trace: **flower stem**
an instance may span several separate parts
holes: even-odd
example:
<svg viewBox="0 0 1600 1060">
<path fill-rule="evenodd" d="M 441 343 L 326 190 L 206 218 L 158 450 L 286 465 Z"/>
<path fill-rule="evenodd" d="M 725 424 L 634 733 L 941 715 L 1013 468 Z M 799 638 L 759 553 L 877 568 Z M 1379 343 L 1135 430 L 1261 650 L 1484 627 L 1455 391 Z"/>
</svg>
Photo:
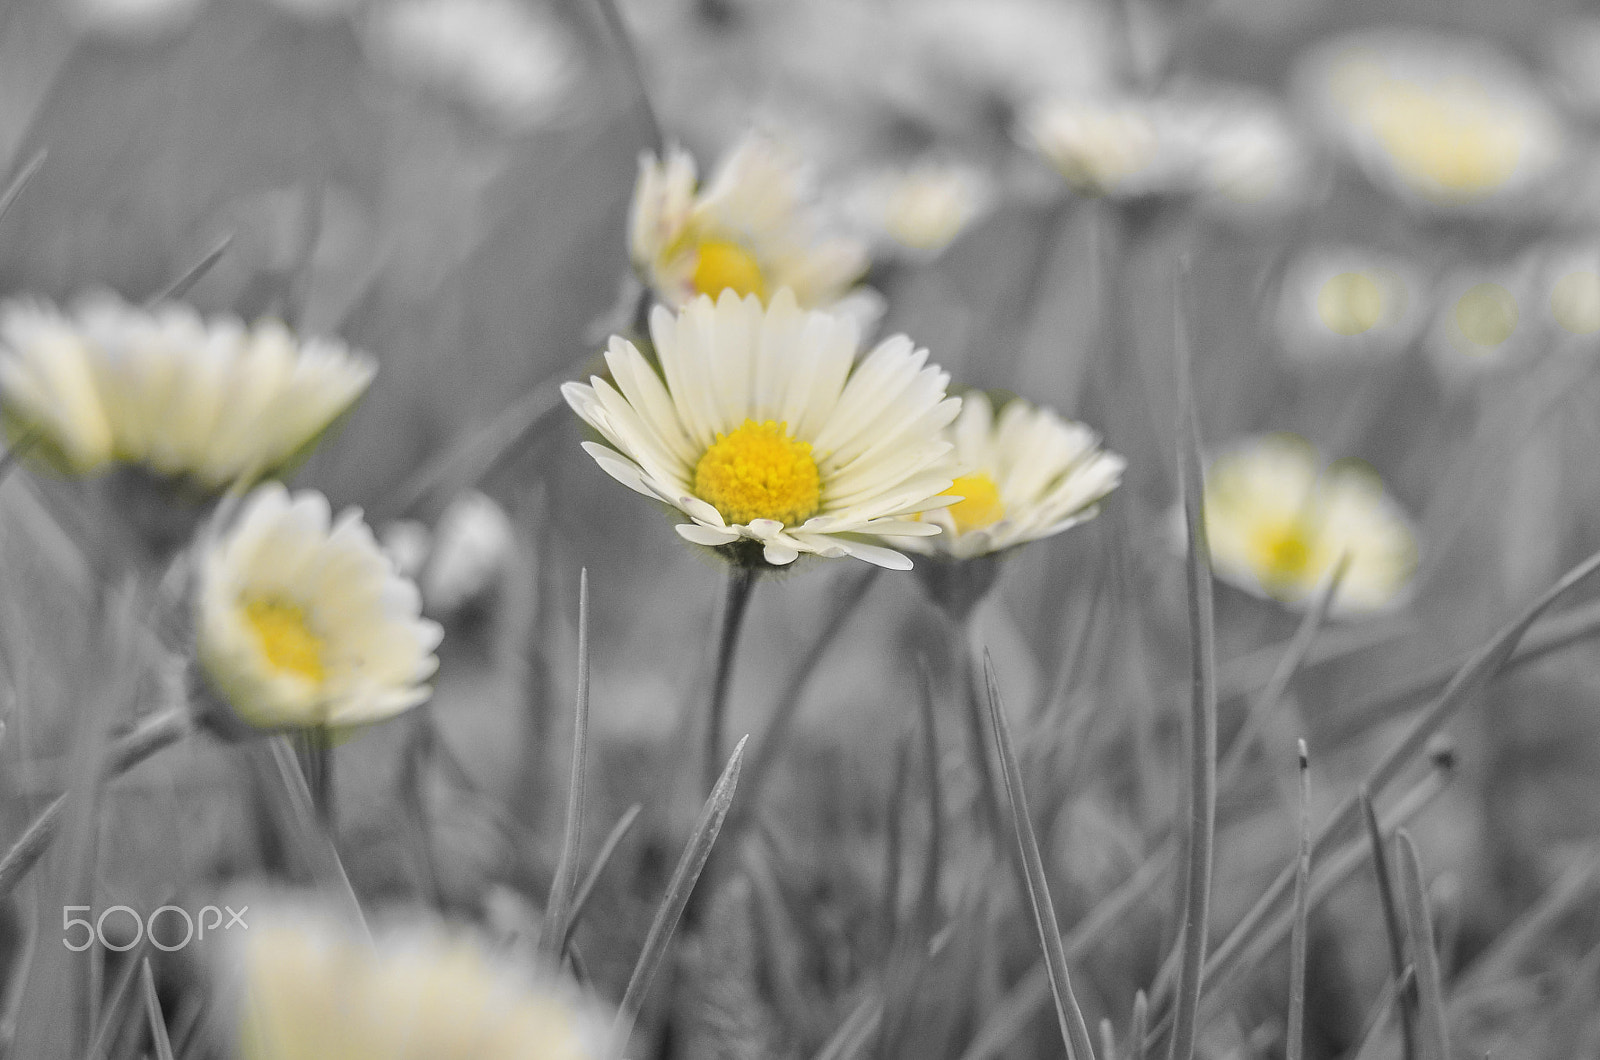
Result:
<svg viewBox="0 0 1600 1060">
<path fill-rule="evenodd" d="M 295 742 L 301 770 L 306 780 L 318 822 L 331 834 L 336 820 L 336 808 L 333 767 L 331 730 L 324 726 L 302 731 Z"/>
<path fill-rule="evenodd" d="M 701 790 L 709 792 L 716 784 L 724 763 L 721 751 L 725 726 L 727 699 L 734 661 L 748 603 L 760 568 L 753 566 L 737 565 L 731 568 L 728 582 L 706 730 L 706 741 L 703 759 L 704 781 Z"/>
</svg>

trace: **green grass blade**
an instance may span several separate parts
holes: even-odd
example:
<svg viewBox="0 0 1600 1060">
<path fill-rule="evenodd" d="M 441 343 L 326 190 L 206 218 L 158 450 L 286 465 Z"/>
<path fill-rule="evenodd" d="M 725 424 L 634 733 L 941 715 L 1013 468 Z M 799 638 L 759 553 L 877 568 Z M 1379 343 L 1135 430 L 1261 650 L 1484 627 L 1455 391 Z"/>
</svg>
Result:
<svg viewBox="0 0 1600 1060">
<path fill-rule="evenodd" d="M 234 238 L 233 233 L 227 233 L 197 262 L 163 289 L 150 297 L 146 303 L 147 308 L 152 308 L 166 302 L 182 299 L 204 275 L 214 267 L 230 246 Z"/>
<path fill-rule="evenodd" d="M 1304 1051 L 1308 910 L 1308 887 L 1311 859 L 1311 828 L 1309 804 L 1309 761 L 1306 743 L 1302 738 L 1298 744 L 1299 788 L 1299 844 L 1296 861 L 1294 908 L 1291 935 L 1290 973 L 1290 992 L 1286 1034 L 1286 1060 L 1302 1060 Z"/>
<path fill-rule="evenodd" d="M 1377 879 L 1380 902 L 1383 910 L 1389 943 L 1392 977 L 1399 991 L 1397 999 L 1402 1025 L 1403 1060 L 1415 1060 L 1415 1041 L 1416 999 L 1414 989 L 1406 975 L 1405 931 L 1398 902 L 1394 892 L 1393 880 L 1382 829 L 1370 796 L 1364 787 L 1358 793 L 1369 842 L 1374 872 Z"/>
<path fill-rule="evenodd" d="M 148 956 L 140 961 L 140 974 L 144 1000 L 157 1060 L 175 1060 L 156 989 L 152 971 Z"/>
<path fill-rule="evenodd" d="M 635 803 L 621 816 L 606 837 L 577 890 L 566 925 L 562 948 L 566 948 L 599 879 L 617 847 L 636 822 L 642 810 L 642 804 Z"/>
<path fill-rule="evenodd" d="M 733 799 L 748 735 L 741 738 L 707 799 L 688 843 L 675 869 L 662 902 L 649 929 L 641 954 L 633 970 L 613 1025 L 613 1038 L 618 1048 L 625 1048 L 646 993 L 666 954 L 670 940 L 708 857 Z"/>
<path fill-rule="evenodd" d="M 990 715 L 1002 767 L 1001 773 L 1012 810 L 1016 840 L 1022 857 L 1029 899 L 1049 972 L 1051 990 L 1055 999 L 1059 1025 L 1070 1060 L 1096 1060 L 1087 1026 L 1072 990 L 1067 963 L 1041 856 L 1028 812 L 1021 772 L 1013 747 L 992 661 L 985 653 L 984 670 Z"/>
<path fill-rule="evenodd" d="M 1408 832 L 1401 830 L 1396 834 L 1395 841 L 1400 863 L 1399 870 L 1408 922 L 1412 961 L 1418 996 L 1418 1024 L 1419 1052 L 1423 1060 L 1446 1060 L 1450 1057 L 1441 971 L 1439 966 L 1420 859 Z"/>
<path fill-rule="evenodd" d="M 36 175 L 46 160 L 47 150 L 40 150 L 30 158 L 12 179 L 0 195 L 0 219 L 4 218 L 26 187 Z"/>
<path fill-rule="evenodd" d="M 563 840 L 547 903 L 545 923 L 541 935 L 540 949 L 552 967 L 559 967 L 569 932 L 570 911 L 582 841 L 586 751 L 590 702 L 590 606 L 588 571 L 584 567 L 580 573 L 578 633 L 578 667 L 572 748 Z"/>
</svg>

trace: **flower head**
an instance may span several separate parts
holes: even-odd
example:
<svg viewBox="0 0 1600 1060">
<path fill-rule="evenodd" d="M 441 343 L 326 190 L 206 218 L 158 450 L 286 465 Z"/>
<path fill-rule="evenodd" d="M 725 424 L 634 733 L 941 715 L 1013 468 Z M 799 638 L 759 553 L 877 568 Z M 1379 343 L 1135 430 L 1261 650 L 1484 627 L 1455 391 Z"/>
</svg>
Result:
<svg viewBox="0 0 1600 1060">
<path fill-rule="evenodd" d="M 293 494 L 274 482 L 249 494 L 231 527 L 202 546 L 194 607 L 198 658 L 210 685 L 244 721 L 258 728 L 345 728 L 383 720 L 424 702 L 432 691 L 425 683 L 438 666 L 433 651 L 443 635 L 438 624 L 420 618 L 420 596 L 414 583 L 399 576 L 356 509 L 348 509 L 334 522 L 326 498 L 312 490 Z"/>
<path fill-rule="evenodd" d="M 264 909 L 271 918 L 262 924 L 260 912 L 229 954 L 240 993 L 237 1044 L 242 1060 L 327 1060 L 331 1058 L 380 1057 L 384 1060 L 603 1060 L 605 1029 L 568 988 L 528 977 L 492 959 L 471 936 L 449 934 L 437 927 L 391 928 L 370 945 L 351 938 L 327 918 L 290 910 Z"/>
<path fill-rule="evenodd" d="M 1318 48 L 1304 63 L 1301 79 L 1308 100 L 1329 135 L 1349 153 L 1372 181 L 1406 200 L 1425 206 L 1453 209 L 1501 202 L 1547 177 L 1561 160 L 1565 141 L 1560 122 L 1520 69 L 1493 49 L 1477 42 L 1440 35 L 1389 32 L 1349 34 Z"/>
<path fill-rule="evenodd" d="M 1005 404 L 996 420 L 991 403 L 981 391 L 964 395 L 960 414 L 948 432 L 955 446 L 951 459 L 955 477 L 948 494 L 962 497 L 949 507 L 930 511 L 923 517 L 941 527 L 943 534 L 907 542 L 918 551 L 962 559 L 997 552 L 1058 533 L 1096 515 L 1098 502 L 1118 486 L 1125 460 L 1100 448 L 1098 436 L 1087 427 L 1016 398 Z"/>
<path fill-rule="evenodd" d="M 1415 570 L 1418 546 L 1408 519 L 1383 491 L 1381 480 L 1365 465 L 1344 461 L 1323 469 L 1314 448 L 1295 435 L 1274 434 L 1241 442 L 1211 462 L 1203 497 L 1205 525 L 1215 574 L 1246 591 L 1294 605 L 1307 605 L 1322 581 L 1344 556 L 1348 563 L 1331 607 L 1333 614 L 1351 615 L 1381 610 L 1399 602 Z"/>
<path fill-rule="evenodd" d="M 647 152 L 642 158 L 630 217 L 631 255 L 637 270 L 662 301 L 675 308 L 702 294 L 717 298 L 725 288 L 766 301 L 781 288 L 791 289 L 802 308 L 826 308 L 841 300 L 870 264 L 865 246 L 854 239 L 820 234 L 797 166 L 770 141 L 753 136 L 741 142 L 722 160 L 707 189 L 698 189 L 695 162 L 687 152 L 674 148 L 663 162 Z"/>
<path fill-rule="evenodd" d="M 1416 268 L 1405 260 L 1372 249 L 1344 246 L 1331 246 L 1310 250 L 1293 261 L 1285 271 L 1277 318 L 1280 337 L 1289 355 L 1307 360 L 1359 361 L 1404 350 L 1427 320 L 1430 290 Z"/>
<path fill-rule="evenodd" d="M 81 300 L 71 316 L 44 302 L 16 301 L 0 306 L 0 397 L 12 429 L 34 431 L 63 469 L 83 475 L 115 462 L 139 465 L 160 476 L 180 479 L 208 493 L 276 474 L 293 464 L 366 389 L 376 370 L 371 359 L 328 340 L 298 341 L 282 324 L 266 320 L 249 329 L 232 317 L 203 320 L 190 308 L 172 303 L 144 311 L 105 293 Z"/>
<path fill-rule="evenodd" d="M 856 323 L 847 316 L 801 310 L 785 289 L 765 309 L 758 298 L 725 291 L 716 302 L 702 295 L 676 313 L 658 306 L 649 320 L 661 376 L 631 342 L 613 336 L 606 358 L 612 379 L 566 384 L 562 393 L 579 416 L 605 438 L 584 446 L 605 471 L 629 487 L 691 517 L 676 529 L 687 540 L 714 548 L 745 540 L 759 543 L 766 563 L 785 566 L 804 552 L 831 558 L 850 555 L 884 566 L 907 570 L 910 560 L 881 544 L 938 533 L 937 527 L 913 516 L 951 501 L 938 496 L 951 485 L 942 460 L 952 447 L 940 433 L 956 416 L 960 402 L 945 395 L 948 377 L 903 335 L 884 340 L 851 371 L 859 341 Z"/>
<path fill-rule="evenodd" d="M 894 254 L 910 257 L 925 257 L 939 254 L 988 207 L 993 191 L 990 180 L 978 169 L 926 158 L 914 164 L 870 174 L 860 180 L 849 197 L 851 212 L 876 241 Z"/>
</svg>

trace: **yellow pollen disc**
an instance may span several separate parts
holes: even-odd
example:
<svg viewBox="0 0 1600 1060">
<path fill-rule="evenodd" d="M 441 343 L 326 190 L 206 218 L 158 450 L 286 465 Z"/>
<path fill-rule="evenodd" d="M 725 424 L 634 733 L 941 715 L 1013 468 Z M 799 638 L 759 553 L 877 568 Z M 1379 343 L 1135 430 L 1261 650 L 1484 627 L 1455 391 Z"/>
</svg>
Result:
<svg viewBox="0 0 1600 1060">
<path fill-rule="evenodd" d="M 321 639 L 308 628 L 303 610 L 297 606 L 272 599 L 253 599 L 244 604 L 245 615 L 257 638 L 262 651 L 273 668 L 319 683 L 324 677 Z"/>
<path fill-rule="evenodd" d="M 1586 271 L 1575 271 L 1561 278 L 1554 286 L 1551 299 L 1552 314 L 1560 326 L 1573 334 L 1585 335 L 1600 331 L 1600 275 Z"/>
<path fill-rule="evenodd" d="M 1488 195 L 1505 184 L 1517 168 L 1523 148 L 1524 132 L 1515 115 L 1494 104 L 1480 86 L 1466 84 L 1430 89 L 1397 80 L 1375 94 L 1369 112 L 1377 132 L 1399 169 L 1421 191 L 1427 192 L 1429 181 L 1436 183 L 1449 201 L 1468 201 Z"/>
<path fill-rule="evenodd" d="M 962 534 L 992 526 L 1004 517 L 1005 511 L 997 486 L 989 475 L 982 472 L 956 478 L 946 494 L 965 498 L 946 509 L 954 521 L 957 533 Z"/>
<path fill-rule="evenodd" d="M 1454 309 L 1454 319 L 1462 337 L 1479 348 L 1498 346 L 1509 338 L 1517 326 L 1519 315 L 1515 298 L 1505 287 L 1492 283 L 1482 283 L 1471 288 L 1459 299 Z"/>
<path fill-rule="evenodd" d="M 1316 302 L 1318 315 L 1326 326 L 1337 334 L 1351 336 L 1366 332 L 1378 324 L 1383 311 L 1383 294 L 1377 282 L 1365 272 L 1344 272 L 1332 277 L 1324 283 L 1318 293 Z"/>
<path fill-rule="evenodd" d="M 697 249 L 697 261 L 693 276 L 693 282 L 695 289 L 716 299 L 724 289 L 731 289 L 741 297 L 753 294 L 765 302 L 767 297 L 766 283 L 759 265 L 753 255 L 737 244 L 719 240 L 700 243 Z"/>
<path fill-rule="evenodd" d="M 1261 527 L 1252 537 L 1251 546 L 1253 565 L 1262 584 L 1272 594 L 1308 585 L 1318 572 L 1313 569 L 1314 550 L 1309 527 L 1298 521 Z"/>
<path fill-rule="evenodd" d="M 760 423 L 748 419 L 730 434 L 718 434 L 715 443 L 706 450 L 695 467 L 694 494 L 714 506 L 729 524 L 747 524 L 756 519 L 776 520 L 788 526 L 798 525 L 816 513 L 820 506 L 820 475 L 809 444 L 789 437 L 786 424 L 767 421 Z"/>
</svg>

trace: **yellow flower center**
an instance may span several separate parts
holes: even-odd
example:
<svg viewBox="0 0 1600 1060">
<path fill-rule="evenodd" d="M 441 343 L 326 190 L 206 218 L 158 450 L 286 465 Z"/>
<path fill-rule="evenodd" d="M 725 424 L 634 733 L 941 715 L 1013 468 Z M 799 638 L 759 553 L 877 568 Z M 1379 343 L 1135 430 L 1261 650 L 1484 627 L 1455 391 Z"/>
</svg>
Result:
<svg viewBox="0 0 1600 1060">
<path fill-rule="evenodd" d="M 1503 286 L 1492 283 L 1482 283 L 1471 288 L 1459 299 L 1454 309 L 1454 318 L 1463 338 L 1477 347 L 1497 347 L 1509 338 L 1517 326 L 1519 315 L 1515 297 Z"/>
<path fill-rule="evenodd" d="M 1561 278 L 1554 286 L 1551 299 L 1552 314 L 1560 326 L 1571 333 L 1585 335 L 1600 331 L 1600 275 L 1587 271 L 1575 271 Z"/>
<path fill-rule="evenodd" d="M 738 244 L 722 241 L 707 241 L 699 244 L 696 253 L 696 265 L 693 276 L 694 287 L 700 292 L 716 299 L 724 289 L 731 289 L 742 298 L 753 293 L 765 303 L 767 296 L 766 283 L 760 267 L 754 256 Z"/>
<path fill-rule="evenodd" d="M 1363 272 L 1344 272 L 1330 278 L 1319 290 L 1316 301 L 1318 314 L 1328 328 L 1340 335 L 1351 336 L 1363 333 L 1376 326 L 1381 317 L 1383 308 L 1383 293 L 1372 277 Z"/>
<path fill-rule="evenodd" d="M 945 495 L 956 495 L 964 498 L 946 509 L 953 520 L 958 534 L 963 534 L 992 526 L 1004 517 L 1005 511 L 997 486 L 989 475 L 981 472 L 956 478 Z"/>
<path fill-rule="evenodd" d="M 815 515 L 820 506 L 820 475 L 809 444 L 789 437 L 785 423 L 746 421 L 729 434 L 718 433 L 716 442 L 706 450 L 695 467 L 694 494 L 714 506 L 729 524 L 747 524 L 756 519 L 776 520 L 792 527 Z"/>
<path fill-rule="evenodd" d="M 1491 101 L 1480 85 L 1445 85 L 1432 89 L 1395 80 L 1373 94 L 1367 108 L 1373 127 L 1404 176 L 1424 192 L 1431 180 L 1453 201 L 1467 201 L 1485 196 L 1505 184 L 1515 170 L 1522 154 L 1524 131 L 1515 114 Z"/>
<path fill-rule="evenodd" d="M 1305 586 L 1315 576 L 1314 563 L 1315 550 L 1311 528 L 1301 520 L 1264 525 L 1251 535 L 1252 563 L 1264 588 L 1275 595 L 1287 590 Z"/>
<path fill-rule="evenodd" d="M 321 682 L 325 673 L 322 658 L 322 640 L 308 628 L 303 609 L 278 599 L 258 599 L 248 600 L 244 606 L 245 615 L 269 664 L 277 670 L 290 673 L 313 682 Z"/>
</svg>

